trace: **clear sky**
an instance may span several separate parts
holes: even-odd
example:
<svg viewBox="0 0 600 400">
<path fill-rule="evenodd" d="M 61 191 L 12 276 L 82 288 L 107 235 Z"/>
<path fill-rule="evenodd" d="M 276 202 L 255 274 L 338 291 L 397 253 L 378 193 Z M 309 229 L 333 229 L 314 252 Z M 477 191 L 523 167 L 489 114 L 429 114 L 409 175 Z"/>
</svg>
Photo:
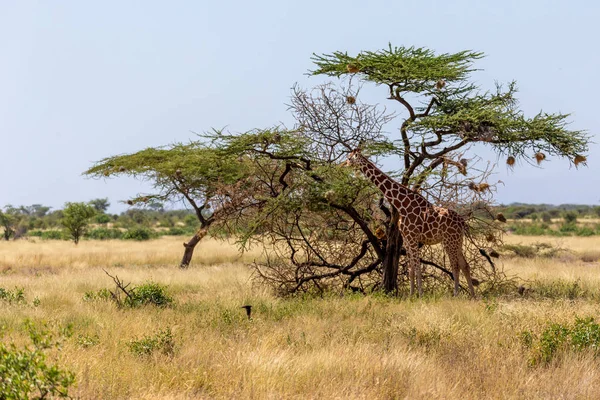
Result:
<svg viewBox="0 0 600 400">
<path fill-rule="evenodd" d="M 312 52 L 378 50 L 390 43 L 399 46 L 425 46 L 444 53 L 470 49 L 486 52 L 487 56 L 476 65 L 486 71 L 476 74 L 481 87 L 492 87 L 495 81 L 517 80 L 522 108 L 531 116 L 540 111 L 572 113 L 572 129 L 587 129 L 593 136 L 600 130 L 600 113 L 596 110 L 600 85 L 600 54 L 598 50 L 600 3 L 591 0 L 553 1 L 549 0 L 505 1 L 285 1 L 56 1 L 0 0 L 0 204 L 26 205 L 37 203 L 61 208 L 65 201 L 83 201 L 106 196 L 113 202 L 112 212 L 126 208 L 116 203 L 145 189 L 145 185 L 128 179 L 90 180 L 80 174 L 100 158 L 194 138 L 191 132 L 226 126 L 234 132 L 292 122 L 285 105 L 294 82 L 309 88 L 322 80 L 306 76 Z M 501 162 L 497 177 L 506 184 L 498 188 L 498 202 L 600 203 L 599 146 L 592 144 L 587 168 L 571 169 L 566 161 L 547 162 L 544 169 L 524 165 L 510 173 Z M 385 88 L 380 88 L 379 101 L 385 104 Z"/>
</svg>

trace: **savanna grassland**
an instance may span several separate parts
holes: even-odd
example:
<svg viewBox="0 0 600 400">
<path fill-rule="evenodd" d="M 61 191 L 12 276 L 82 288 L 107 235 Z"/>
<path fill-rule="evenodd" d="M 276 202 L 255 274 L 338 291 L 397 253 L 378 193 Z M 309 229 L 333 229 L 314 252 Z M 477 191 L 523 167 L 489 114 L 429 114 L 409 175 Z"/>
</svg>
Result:
<svg viewBox="0 0 600 400">
<path fill-rule="evenodd" d="M 233 245 L 212 240 L 203 241 L 197 249 L 192 267 L 185 271 L 175 267 L 181 258 L 182 238 L 164 238 L 141 243 L 118 241 L 82 241 L 78 246 L 62 241 L 22 241 L 0 242 L 0 287 L 7 290 L 24 289 L 22 301 L 0 300 L 0 320 L 2 342 L 26 345 L 29 339 L 23 324 L 26 319 L 51 331 L 61 347 L 50 351 L 48 359 L 75 373 L 76 381 L 69 394 L 82 399 L 303 398 L 413 399 L 504 398 L 596 398 L 600 392 L 600 366 L 595 350 L 600 340 L 593 321 L 589 320 L 585 328 L 562 344 L 551 340 L 561 330 L 552 327 L 573 327 L 587 317 L 599 318 L 600 280 L 600 238 L 549 238 L 508 236 L 506 242 L 528 244 L 543 241 L 570 251 L 528 257 L 504 257 L 505 272 L 521 277 L 525 293 L 506 293 L 473 301 L 441 294 L 420 299 L 392 298 L 380 295 L 332 294 L 324 297 L 278 298 L 253 281 L 249 263 L 261 254 L 252 251 L 241 256 Z M 149 281 L 164 285 L 174 301 L 170 306 L 117 307 L 112 300 L 93 295 L 105 287 L 114 291 L 114 283 L 102 269 L 135 286 Z M 252 320 L 248 320 L 241 305 L 253 305 Z"/>
</svg>

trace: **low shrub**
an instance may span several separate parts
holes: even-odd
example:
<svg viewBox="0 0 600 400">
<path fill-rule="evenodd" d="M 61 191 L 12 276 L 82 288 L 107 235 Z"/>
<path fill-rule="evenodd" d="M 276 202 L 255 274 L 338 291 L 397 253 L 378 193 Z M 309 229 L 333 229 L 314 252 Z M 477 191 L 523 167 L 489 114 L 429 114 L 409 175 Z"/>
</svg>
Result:
<svg viewBox="0 0 600 400">
<path fill-rule="evenodd" d="M 8 344 L 0 343 L 0 399 L 24 400 L 32 398 L 41 399 L 58 397 L 63 398 L 69 398 L 68 390 L 75 380 L 74 373 L 62 369 L 57 365 L 47 364 L 45 351 L 59 346 L 52 339 L 49 333 L 43 330 L 37 330 L 32 324 L 26 325 L 33 346 L 18 347 L 14 344 Z"/>
<path fill-rule="evenodd" d="M 164 286 L 154 282 L 149 282 L 133 288 L 129 292 L 130 296 L 127 296 L 124 301 L 124 304 L 131 307 L 137 307 L 145 305 L 154 305 L 160 307 L 165 307 L 171 305 L 173 302 L 173 298 L 166 293 L 166 286 Z"/>
<path fill-rule="evenodd" d="M 166 286 L 153 282 L 147 282 L 140 285 L 129 288 L 130 284 L 126 284 L 116 276 L 110 275 L 117 287 L 114 292 L 107 289 L 101 289 L 95 292 L 93 291 L 86 292 L 83 297 L 84 301 L 112 300 L 120 307 L 124 306 L 134 308 L 149 305 L 160 307 L 166 307 L 172 305 L 174 301 L 172 297 L 166 292 Z"/>
<path fill-rule="evenodd" d="M 41 235 L 41 239 L 48 240 L 66 240 L 65 233 L 61 230 L 46 230 L 48 231 L 43 231 Z"/>
<path fill-rule="evenodd" d="M 149 356 L 158 351 L 163 355 L 172 356 L 175 350 L 175 342 L 170 328 L 159 331 L 152 335 L 146 336 L 139 339 L 133 339 L 128 344 L 129 350 L 134 354 L 141 357 L 145 356 Z"/>
<path fill-rule="evenodd" d="M 87 302 L 98 301 L 106 301 L 112 299 L 113 296 L 110 290 L 104 288 L 97 291 L 89 291 L 84 293 L 83 300 Z"/>
<path fill-rule="evenodd" d="M 522 344 L 526 347 L 530 349 L 530 356 L 529 363 L 532 365 L 544 365 L 549 363 L 558 355 L 562 352 L 572 351 L 577 352 L 588 350 L 593 351 L 596 356 L 600 353 L 600 325 L 596 323 L 593 317 L 582 318 L 576 317 L 574 324 L 549 323 L 538 336 L 529 331 L 521 332 L 520 336 Z"/>
<path fill-rule="evenodd" d="M 135 240 L 142 241 L 149 240 L 153 238 L 157 237 L 157 234 L 152 230 L 148 228 L 140 226 L 141 227 L 136 227 L 128 229 L 122 236 L 123 239 L 130 240 Z"/>
<path fill-rule="evenodd" d="M 119 239 L 123 237 L 123 233 L 119 229 L 109 228 L 97 228 L 87 232 L 85 236 L 88 239 L 98 240 L 102 240 Z"/>
<path fill-rule="evenodd" d="M 172 227 L 162 233 L 165 235 L 172 236 L 180 236 L 193 234 L 193 230 L 192 230 L 188 228 L 187 229 L 182 227 Z"/>
<path fill-rule="evenodd" d="M 26 301 L 24 293 L 24 288 L 17 288 L 16 286 L 14 290 L 7 289 L 0 287 L 0 300 L 10 303 L 10 304 L 15 303 L 25 303 Z"/>
</svg>

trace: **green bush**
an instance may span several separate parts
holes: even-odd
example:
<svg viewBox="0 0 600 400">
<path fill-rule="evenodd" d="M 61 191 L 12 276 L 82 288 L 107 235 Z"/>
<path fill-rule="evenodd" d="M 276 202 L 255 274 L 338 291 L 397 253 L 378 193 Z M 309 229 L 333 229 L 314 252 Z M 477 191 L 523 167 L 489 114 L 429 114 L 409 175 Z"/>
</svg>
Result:
<svg viewBox="0 0 600 400">
<path fill-rule="evenodd" d="M 186 229 L 182 227 L 171 227 L 165 232 L 164 233 L 165 235 L 174 236 L 181 236 L 191 234 L 194 232 L 190 229 Z"/>
<path fill-rule="evenodd" d="M 578 213 L 574 211 L 568 211 L 563 214 L 563 217 L 566 223 L 569 224 L 574 224 L 577 220 Z"/>
<path fill-rule="evenodd" d="M 14 303 L 24 303 L 26 302 L 23 288 L 17 288 L 16 286 L 14 290 L 6 289 L 0 287 L 0 300 L 7 302 L 11 304 Z"/>
<path fill-rule="evenodd" d="M 542 221 L 545 223 L 551 223 L 552 221 L 552 215 L 548 212 L 543 212 L 541 215 Z"/>
<path fill-rule="evenodd" d="M 110 216 L 106 214 L 100 214 L 95 217 L 95 219 L 96 223 L 100 224 L 104 224 L 108 223 L 112 220 Z"/>
<path fill-rule="evenodd" d="M 580 352 L 586 350 L 592 350 L 596 355 L 600 353 L 600 325 L 596 323 L 593 317 L 583 318 L 576 317 L 574 324 L 549 323 L 538 337 L 529 331 L 521 332 L 521 340 L 524 345 L 531 349 L 530 360 L 530 365 L 547 364 L 551 361 L 558 355 L 560 351 L 571 351 Z"/>
<path fill-rule="evenodd" d="M 580 236 L 587 237 L 595 235 L 596 233 L 595 229 L 592 228 L 587 226 L 583 226 L 583 227 L 578 228 L 575 233 L 576 236 Z"/>
<path fill-rule="evenodd" d="M 563 233 L 570 233 L 568 234 L 574 233 L 578 230 L 577 226 L 575 223 L 571 223 L 567 222 L 568 223 L 564 223 L 559 227 L 559 231 Z"/>
<path fill-rule="evenodd" d="M 130 295 L 124 299 L 124 304 L 131 307 L 137 307 L 145 305 L 153 305 L 161 307 L 165 307 L 171 305 L 173 302 L 173 298 L 166 293 L 166 286 L 164 286 L 154 282 L 149 282 L 133 288 L 129 291 Z"/>
<path fill-rule="evenodd" d="M 107 289 L 104 288 L 97 291 L 89 291 L 85 293 L 84 292 L 83 300 L 88 302 L 95 301 L 105 301 L 109 300 L 113 298 L 112 293 Z"/>
<path fill-rule="evenodd" d="M 159 331 L 153 335 L 145 336 L 140 339 L 134 339 L 129 342 L 128 345 L 130 352 L 138 356 L 147 356 L 151 355 L 156 351 L 160 351 L 163 355 L 171 356 L 174 354 L 175 344 L 172 333 L 170 328 Z"/>
<path fill-rule="evenodd" d="M 85 236 L 87 239 L 102 240 L 119 239 L 123 237 L 123 233 L 118 229 L 101 228 L 97 228 L 87 232 Z"/>
<path fill-rule="evenodd" d="M 41 238 L 43 234 L 43 231 L 41 230 L 31 230 L 29 231 L 28 232 L 28 236 L 31 237 L 39 237 Z"/>
<path fill-rule="evenodd" d="M 135 240 L 142 241 L 149 240 L 157 236 L 155 232 L 151 229 L 144 227 L 140 226 L 138 227 L 130 228 L 123 234 L 122 238 L 128 240 Z"/>
<path fill-rule="evenodd" d="M 41 239 L 48 240 L 65 240 L 65 235 L 62 230 L 50 230 L 46 231 L 43 231 L 41 235 Z"/>
<path fill-rule="evenodd" d="M 27 327 L 33 347 L 27 346 L 20 348 L 13 344 L 0 343 L 0 399 L 26 400 L 31 398 L 42 399 L 52 397 L 69 398 L 68 390 L 75 380 L 74 374 L 61 368 L 57 365 L 47 364 L 45 351 L 57 346 L 48 332 L 37 330 L 29 323 Z"/>
</svg>

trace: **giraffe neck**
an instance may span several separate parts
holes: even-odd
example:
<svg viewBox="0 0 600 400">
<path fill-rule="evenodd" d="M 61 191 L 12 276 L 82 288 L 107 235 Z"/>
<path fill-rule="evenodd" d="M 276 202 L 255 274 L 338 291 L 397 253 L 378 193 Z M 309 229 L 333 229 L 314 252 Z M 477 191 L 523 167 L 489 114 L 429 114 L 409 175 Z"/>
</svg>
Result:
<svg viewBox="0 0 600 400">
<path fill-rule="evenodd" d="M 407 197 L 413 197 L 418 194 L 401 184 L 395 181 L 382 171 L 370 161 L 362 155 L 359 155 L 358 162 L 359 167 L 363 174 L 375 184 L 379 188 L 386 198 L 401 214 L 406 211 L 401 201 Z"/>
</svg>

